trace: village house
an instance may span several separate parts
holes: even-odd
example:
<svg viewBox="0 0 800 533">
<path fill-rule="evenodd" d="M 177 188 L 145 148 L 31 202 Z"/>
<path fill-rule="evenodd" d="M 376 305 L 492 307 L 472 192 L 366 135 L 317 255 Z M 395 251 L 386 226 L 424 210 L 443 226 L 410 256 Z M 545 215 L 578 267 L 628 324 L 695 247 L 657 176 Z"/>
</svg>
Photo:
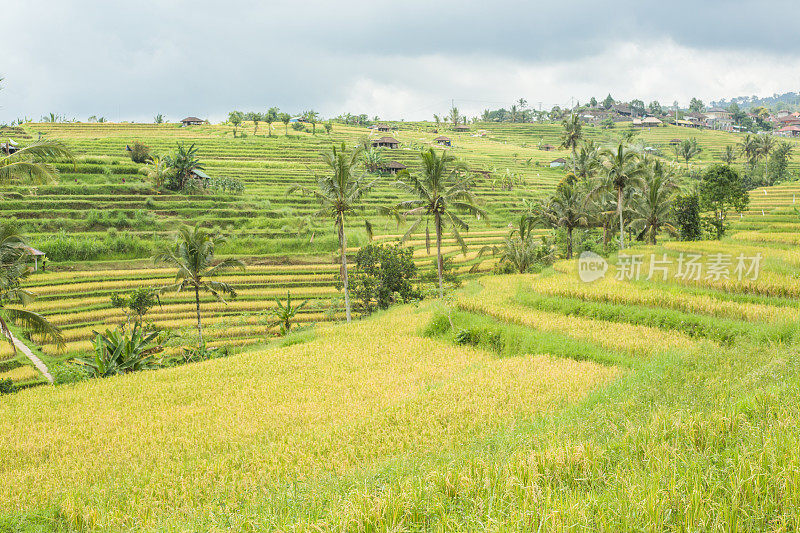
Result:
<svg viewBox="0 0 800 533">
<path fill-rule="evenodd" d="M 549 144 L 543 144 L 539 146 L 539 150 L 544 151 L 550 151 L 555 150 L 555 147 L 553 145 Z"/>
<path fill-rule="evenodd" d="M 560 167 L 564 167 L 567 163 L 566 159 L 562 158 L 558 158 L 552 161 L 551 161 L 549 166 L 552 168 Z"/>
<path fill-rule="evenodd" d="M 662 125 L 662 122 L 658 119 L 654 117 L 646 117 L 642 119 L 636 118 L 633 119 L 632 124 L 635 127 L 657 127 Z"/>
<path fill-rule="evenodd" d="M 186 127 L 187 126 L 201 125 L 205 123 L 206 122 L 202 119 L 195 117 L 188 117 L 181 120 L 182 126 Z"/>
<path fill-rule="evenodd" d="M 382 164 L 379 168 L 382 172 L 386 172 L 390 174 L 397 174 L 399 171 L 407 169 L 407 166 L 403 164 L 396 161 L 390 161 Z"/>
<path fill-rule="evenodd" d="M 372 140 L 372 147 L 379 148 L 387 148 L 394 149 L 399 148 L 399 141 L 389 136 L 385 136 L 380 138 Z"/>
<path fill-rule="evenodd" d="M 470 131 L 470 128 L 466 125 L 461 124 L 454 127 L 454 130 L 460 132 L 466 132 Z"/>
<path fill-rule="evenodd" d="M 800 125 L 789 125 L 781 128 L 776 131 L 776 135 L 787 137 L 796 137 L 800 136 Z"/>
<path fill-rule="evenodd" d="M 381 132 L 388 132 L 392 131 L 392 129 L 389 125 L 385 124 L 378 124 L 373 127 L 374 130 Z"/>
<path fill-rule="evenodd" d="M 8 139 L 6 142 L 0 143 L 0 153 L 3 153 L 7 155 L 11 155 L 19 150 L 18 144 L 12 139 Z"/>
<path fill-rule="evenodd" d="M 448 137 L 444 136 L 440 136 L 436 138 L 435 137 L 434 142 L 437 144 L 444 146 L 451 146 L 451 139 Z"/>
</svg>

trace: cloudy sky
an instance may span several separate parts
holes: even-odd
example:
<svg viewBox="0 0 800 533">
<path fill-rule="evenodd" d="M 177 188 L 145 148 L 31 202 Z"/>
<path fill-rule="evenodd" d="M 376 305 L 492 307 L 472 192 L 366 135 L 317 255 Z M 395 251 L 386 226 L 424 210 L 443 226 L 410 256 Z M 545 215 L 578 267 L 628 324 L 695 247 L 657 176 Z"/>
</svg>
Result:
<svg viewBox="0 0 800 533">
<path fill-rule="evenodd" d="M 262 110 L 274 105 L 291 112 L 313 108 L 326 117 L 346 112 L 374 115 L 390 119 L 430 119 L 433 113 L 444 113 L 452 101 L 470 116 L 526 98 L 531 106 L 547 108 L 611 94 L 618 99 L 638 98 L 685 105 L 693 95 L 707 101 L 724 97 L 800 91 L 800 35 L 787 22 L 800 20 L 800 3 L 795 0 L 748 1 L 720 0 L 531 2 L 500 0 L 437 2 L 410 0 L 393 1 L 313 0 L 268 1 L 144 0 L 21 0 L 3 5 L 0 76 L 5 78 L 0 96 L 0 123 L 27 116 L 36 119 L 50 111 L 83 120 L 93 114 L 113 120 L 150 120 L 160 112 L 173 122 L 189 114 L 220 121 L 231 109 Z"/>
</svg>

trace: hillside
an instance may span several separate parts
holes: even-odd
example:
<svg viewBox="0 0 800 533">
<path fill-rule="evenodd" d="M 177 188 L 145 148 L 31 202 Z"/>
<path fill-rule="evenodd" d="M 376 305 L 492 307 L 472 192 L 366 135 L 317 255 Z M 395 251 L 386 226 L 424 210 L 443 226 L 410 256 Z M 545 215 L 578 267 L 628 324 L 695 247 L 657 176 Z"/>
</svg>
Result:
<svg viewBox="0 0 800 533">
<path fill-rule="evenodd" d="M 262 343 L 276 332 L 267 313 L 287 291 L 310 302 L 298 319 L 302 323 L 320 323 L 341 317 L 341 302 L 336 287 L 336 241 L 330 222 L 313 217 L 317 206 L 307 197 L 286 194 L 292 184 L 312 185 L 314 173 L 322 170 L 319 154 L 335 142 L 353 146 L 373 132 L 364 128 L 335 124 L 332 133 L 286 132 L 280 123 L 268 137 L 265 123 L 254 136 L 251 124 L 241 129 L 246 136 L 233 139 L 232 126 L 207 125 L 184 128 L 174 124 L 116 124 L 40 123 L 2 133 L 23 140 L 43 138 L 62 140 L 78 154 L 77 164 L 58 163 L 62 176 L 55 185 L 13 187 L 0 206 L 5 221 L 14 221 L 49 258 L 48 272 L 32 275 L 27 284 L 39 297 L 31 306 L 64 330 L 68 349 L 59 352 L 51 345 L 43 346 L 41 356 L 49 365 L 88 350 L 92 332 L 124 321 L 124 314 L 111 306 L 110 295 L 141 286 L 159 287 L 168 283 L 173 272 L 153 264 L 150 257 L 169 240 L 180 223 L 199 223 L 230 237 L 220 253 L 240 257 L 249 265 L 244 273 L 232 273 L 221 279 L 235 286 L 240 296 L 224 305 L 204 296 L 203 313 L 211 345 L 242 346 Z M 466 235 L 469 251 L 463 256 L 452 238 L 445 239 L 445 252 L 463 274 L 474 264 L 480 247 L 501 241 L 525 199 L 547 196 L 564 174 L 564 169 L 548 167 L 551 160 L 569 155 L 567 150 L 541 151 L 542 144 L 559 145 L 561 124 L 474 124 L 469 132 L 436 131 L 431 123 L 394 123 L 392 133 L 401 143 L 398 150 L 386 150 L 386 159 L 402 162 L 414 173 L 418 168 L 417 154 L 443 132 L 453 140 L 449 149 L 471 169 L 491 172 L 478 178 L 474 192 L 490 215 L 488 220 L 473 221 Z M 169 153 L 179 143 L 195 144 L 211 178 L 237 178 L 245 184 L 245 193 L 189 195 L 157 193 L 124 149 L 135 141 L 146 143 L 156 153 Z M 696 137 L 704 150 L 690 165 L 695 169 L 718 159 L 725 146 L 737 143 L 739 137 L 730 133 L 672 127 L 642 129 L 635 140 L 671 161 L 670 140 Z M 749 230 L 793 227 L 791 206 L 786 203 L 791 185 L 784 185 L 763 199 L 763 188 L 753 192 L 751 208 L 736 225 L 736 229 Z M 154 324 L 177 332 L 176 346 L 193 342 L 193 308 L 189 294 L 167 294 L 149 317 Z M 406 229 L 376 215 L 374 206 L 395 204 L 403 198 L 392 176 L 382 175 L 368 198 L 365 216 L 373 221 L 379 241 L 394 241 Z M 10 377 L 19 384 L 42 382 L 42 378 L 23 356 L 0 367 L 0 377 Z M 628 128 L 621 124 L 613 131 L 586 126 L 585 136 L 599 143 L 615 143 Z M 431 270 L 433 261 L 420 234 L 409 243 L 415 248 L 415 260 L 422 272 Z M 352 252 L 367 242 L 360 219 L 352 220 L 348 243 Z M 14 358 L 8 345 L 0 346 L 0 359 Z M 479 270 L 490 270 L 493 261 L 485 261 Z M 510 175 L 511 190 L 501 182 Z M 797 152 L 790 168 L 797 170 Z"/>
</svg>

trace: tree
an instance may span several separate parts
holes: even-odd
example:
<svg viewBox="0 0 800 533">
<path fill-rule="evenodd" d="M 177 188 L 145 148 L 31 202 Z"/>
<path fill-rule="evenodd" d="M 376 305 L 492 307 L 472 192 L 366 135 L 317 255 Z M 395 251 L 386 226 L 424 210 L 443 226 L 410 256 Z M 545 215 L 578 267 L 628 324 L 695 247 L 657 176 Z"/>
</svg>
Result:
<svg viewBox="0 0 800 533">
<path fill-rule="evenodd" d="M 237 129 L 242 123 L 244 119 L 244 114 L 239 111 L 233 111 L 229 113 L 228 122 L 233 125 L 233 137 L 236 138 Z"/>
<path fill-rule="evenodd" d="M 452 123 L 454 127 L 459 125 L 460 121 L 460 116 L 459 109 L 454 106 L 450 109 L 449 114 L 449 119 Z"/>
<path fill-rule="evenodd" d="M 677 187 L 672 180 L 668 170 L 661 161 L 655 161 L 649 171 L 644 174 L 641 190 L 635 193 L 632 210 L 631 226 L 639 229 L 639 238 L 647 238 L 648 242 L 654 246 L 657 242 L 657 235 L 663 228 L 673 233 L 677 233 L 676 228 L 671 223 L 671 211 L 672 199 Z"/>
<path fill-rule="evenodd" d="M 324 128 L 326 132 L 329 136 L 333 129 L 333 122 L 330 120 L 329 120 L 324 123 Z"/>
<path fill-rule="evenodd" d="M 319 120 L 319 113 L 313 110 L 310 110 L 303 113 L 303 116 L 306 121 L 312 124 L 312 134 L 315 135 L 316 128 L 316 124 Z"/>
<path fill-rule="evenodd" d="M 474 178 L 468 175 L 466 167 L 445 151 L 439 156 L 432 147 L 420 153 L 422 168 L 422 177 L 418 178 L 412 175 L 406 170 L 400 172 L 398 186 L 417 198 L 402 202 L 398 206 L 398 210 L 404 211 L 406 216 L 414 216 L 418 219 L 411 225 L 400 241 L 405 242 L 425 221 L 426 225 L 426 249 L 430 252 L 430 241 L 429 220 L 432 216 L 436 240 L 439 295 L 443 298 L 443 260 L 441 250 L 442 233 L 447 225 L 461 248 L 466 255 L 466 244 L 458 230 L 468 230 L 470 226 L 459 217 L 457 212 L 486 218 L 486 213 L 476 205 L 476 200 L 470 189 Z"/>
<path fill-rule="evenodd" d="M 595 176 L 600 168 L 599 148 L 591 141 L 585 141 L 582 145 L 576 156 L 573 156 L 573 173 L 579 178 L 583 180 L 588 180 Z"/>
<path fill-rule="evenodd" d="M 734 163 L 737 158 L 736 150 L 733 145 L 726 145 L 725 149 L 721 155 L 721 159 L 725 164 L 730 165 Z"/>
<path fill-rule="evenodd" d="M 749 197 L 741 177 L 737 171 L 728 165 L 715 164 L 709 167 L 702 173 L 699 187 L 700 205 L 703 210 L 712 211 L 711 225 L 715 228 L 717 239 L 721 238 L 724 234 L 726 227 L 727 212 L 731 209 L 742 211 L 749 204 Z"/>
<path fill-rule="evenodd" d="M 582 131 L 582 123 L 578 115 L 573 113 L 569 119 L 565 119 L 562 123 L 563 129 L 561 135 L 561 148 L 571 149 L 572 153 L 573 169 L 576 159 L 576 150 L 583 136 Z"/>
<path fill-rule="evenodd" d="M 630 105 L 631 111 L 634 115 L 643 116 L 645 112 L 645 105 L 643 101 L 639 99 L 634 99 L 630 101 Z"/>
<path fill-rule="evenodd" d="M 276 107 L 270 107 L 264 115 L 264 120 L 268 125 L 268 136 L 272 137 L 271 136 L 272 130 L 272 124 L 280 119 L 279 109 Z"/>
<path fill-rule="evenodd" d="M 690 112 L 695 113 L 702 113 L 705 108 L 704 103 L 700 100 L 694 97 L 690 101 L 689 108 Z"/>
<path fill-rule="evenodd" d="M 677 158 L 684 159 L 688 169 L 690 160 L 699 154 L 702 150 L 697 142 L 696 138 L 691 138 L 683 141 L 673 148 Z"/>
<path fill-rule="evenodd" d="M 21 328 L 28 334 L 34 334 L 39 336 L 43 339 L 54 343 L 60 348 L 64 347 L 65 343 L 60 329 L 52 324 L 44 317 L 34 312 L 22 308 L 35 299 L 35 294 L 21 287 L 22 281 L 30 274 L 29 263 L 31 257 L 26 239 L 9 225 L 3 224 L 0 228 L 0 334 L 8 340 L 14 352 L 13 335 L 8 325 L 15 325 Z"/>
<path fill-rule="evenodd" d="M 603 105 L 603 109 L 607 110 L 611 108 L 614 104 L 615 102 L 613 98 L 609 93 L 605 99 L 604 98 Z"/>
<path fill-rule="evenodd" d="M 361 147 L 355 148 L 349 155 L 343 142 L 340 149 L 333 145 L 331 150 L 322 154 L 323 162 L 330 172 L 326 176 L 317 177 L 317 189 L 313 190 L 297 185 L 290 188 L 289 194 L 299 191 L 304 194 L 310 192 L 321 205 L 315 216 L 332 218 L 338 235 L 341 265 L 340 274 L 344 291 L 347 323 L 351 321 L 351 308 L 348 281 L 347 260 L 346 250 L 347 244 L 345 224 L 347 216 L 362 208 L 361 201 L 365 194 L 370 190 L 377 180 L 365 184 L 363 173 L 356 176 L 356 171 L 361 159 Z M 368 236 L 372 237 L 372 228 L 368 221 L 365 221 Z"/>
<path fill-rule="evenodd" d="M 572 174 L 567 174 L 557 186 L 554 194 L 543 213 L 546 220 L 551 226 L 564 229 L 567 235 L 567 246 L 565 257 L 571 259 L 573 252 L 573 236 L 574 230 L 587 225 L 588 219 L 585 209 L 584 197 L 580 193 L 578 189 L 578 179 Z"/>
<path fill-rule="evenodd" d="M 787 141 L 780 141 L 777 145 L 773 152 L 773 156 L 770 162 L 770 184 L 774 184 L 783 181 L 788 178 L 788 166 L 790 157 L 794 147 L 794 144 Z"/>
<path fill-rule="evenodd" d="M 154 117 L 154 123 L 157 124 L 163 124 L 164 122 L 164 118 L 162 114 L 159 114 Z"/>
<path fill-rule="evenodd" d="M 593 96 L 590 98 L 589 105 L 592 108 L 596 108 L 598 104 L 597 99 Z"/>
<path fill-rule="evenodd" d="M 200 301 L 200 292 L 208 292 L 218 301 L 225 303 L 222 295 L 229 295 L 235 299 L 236 291 L 229 284 L 208 279 L 224 271 L 236 268 L 244 270 L 245 266 L 241 261 L 230 258 L 215 263 L 215 249 L 226 241 L 223 237 L 211 234 L 197 224 L 194 228 L 182 226 L 173 246 L 154 257 L 155 263 L 164 263 L 177 269 L 176 283 L 161 288 L 159 293 L 188 290 L 194 291 L 199 347 L 200 352 L 205 350 L 201 318 Z"/>
<path fill-rule="evenodd" d="M 159 302 L 157 293 L 154 289 L 147 287 L 141 287 L 133 290 L 128 296 L 117 293 L 111 295 L 111 303 L 113 307 L 121 309 L 126 316 L 126 322 L 140 325 L 146 313 Z"/>
<path fill-rule="evenodd" d="M 689 241 L 701 240 L 702 235 L 699 196 L 697 193 L 687 193 L 678 196 L 674 199 L 672 209 L 672 217 L 677 227 L 680 240 Z"/>
<path fill-rule="evenodd" d="M 257 135 L 258 128 L 259 122 L 263 120 L 263 115 L 258 112 L 249 112 L 245 115 L 245 119 L 254 123 L 254 131 L 253 136 Z"/>
<path fill-rule="evenodd" d="M 280 113 L 278 117 L 285 127 L 285 135 L 289 136 L 288 135 L 288 124 L 289 124 L 291 120 L 291 116 L 289 114 L 285 113 Z"/>
<path fill-rule="evenodd" d="M 0 185 L 7 185 L 16 180 L 22 180 L 39 184 L 53 181 L 58 175 L 58 170 L 46 161 L 54 159 L 66 159 L 74 162 L 74 157 L 69 149 L 59 142 L 49 141 L 37 141 L 11 154 L 3 155 L 0 151 Z"/>
<path fill-rule="evenodd" d="M 756 136 L 747 133 L 738 144 L 738 148 L 752 168 L 754 168 L 760 155 L 759 144 Z"/>
<path fill-rule="evenodd" d="M 370 243 L 360 249 L 356 255 L 356 267 L 353 278 L 353 293 L 361 302 L 360 307 L 366 313 L 370 313 L 374 308 L 385 309 L 397 301 L 408 302 L 422 298 L 422 294 L 412 286 L 412 282 L 417 276 L 417 268 L 413 259 L 413 250 L 397 244 L 392 245 L 374 244 Z"/>
<path fill-rule="evenodd" d="M 655 116 L 660 116 L 663 114 L 663 110 L 661 104 L 656 100 L 653 101 L 652 100 L 648 106 L 648 109 L 651 114 Z"/>
<path fill-rule="evenodd" d="M 776 144 L 775 138 L 769 133 L 763 133 L 757 137 L 757 146 L 758 154 L 764 157 L 765 164 L 764 179 L 765 184 L 769 183 L 768 173 L 769 161 L 769 156 Z"/>
<path fill-rule="evenodd" d="M 624 144 L 620 143 L 616 150 L 605 149 L 602 153 L 607 179 L 607 184 L 617 192 L 617 212 L 619 217 L 620 239 L 620 249 L 624 249 L 624 193 L 628 187 L 641 183 L 641 178 L 644 172 L 638 154 L 633 150 L 626 148 Z"/>
<path fill-rule="evenodd" d="M 172 172 L 167 187 L 173 190 L 182 190 L 186 187 L 196 170 L 204 170 L 204 166 L 197 156 L 198 150 L 193 143 L 187 150 L 184 144 L 178 143 L 176 153 L 172 156 L 168 156 L 164 158 Z"/>
</svg>

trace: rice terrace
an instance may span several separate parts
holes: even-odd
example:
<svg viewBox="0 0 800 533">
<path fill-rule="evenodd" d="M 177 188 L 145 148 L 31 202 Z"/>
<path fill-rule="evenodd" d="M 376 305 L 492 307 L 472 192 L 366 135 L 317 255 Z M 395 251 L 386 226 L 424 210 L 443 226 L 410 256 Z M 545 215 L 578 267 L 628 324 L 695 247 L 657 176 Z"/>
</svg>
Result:
<svg viewBox="0 0 800 533">
<path fill-rule="evenodd" d="M 389 89 L 377 88 L 385 67 L 339 41 L 321 44 L 317 35 L 289 46 L 284 28 L 270 37 L 274 47 L 299 61 L 303 50 L 332 51 L 362 61 L 354 85 L 310 53 L 302 60 L 329 73 L 312 87 L 287 74 L 280 89 L 266 80 L 255 97 L 249 88 L 224 84 L 213 47 L 187 35 L 143 44 L 124 26 L 108 48 L 136 63 L 146 54 L 158 75 L 193 88 L 183 92 L 127 78 L 126 104 L 107 103 L 112 82 L 58 71 L 75 82 L 33 92 L 34 65 L 56 65 L 37 48 L 20 45 L 31 64 L 0 63 L 0 471 L 0 532 L 442 531 L 798 531 L 800 519 L 800 93 L 735 96 L 769 92 L 749 54 L 768 64 L 772 55 L 746 40 L 729 54 L 667 32 L 661 47 L 685 54 L 686 84 L 673 84 L 674 67 L 659 61 L 648 71 L 660 84 L 614 84 L 603 77 L 581 83 L 543 76 L 539 86 L 474 56 L 451 55 L 455 64 L 485 69 L 502 87 L 466 75 Z M 105 29 L 89 29 L 72 14 L 56 26 L 49 13 L 43 23 L 93 61 Z M 597 56 L 529 62 L 486 47 L 520 72 L 591 71 Z M 208 52 L 208 88 L 162 65 L 160 57 L 181 50 L 196 63 Z M 399 59 L 371 40 L 375 57 L 421 75 L 438 63 L 425 54 Z M 456 19 L 473 31 L 492 9 L 458 5 Z M 154 31 L 181 18 L 173 6 L 153 6 Z M 733 74 L 713 81 L 687 73 L 704 72 L 712 55 Z M 268 46 L 259 33 L 219 31 L 255 46 Z M 234 6 L 245 30 L 266 13 Z M 427 26 L 408 21 L 411 6 L 398 6 L 397 17 L 423 36 Z M 376 13 L 344 5 L 343 10 L 366 24 Z M 188 18 L 218 25 L 210 5 Z M 22 24 L 36 9 L 12 7 L 11 20 Z M 610 43 L 600 57 L 629 57 Z M 619 77 L 645 75 L 616 64 Z M 288 68 L 282 59 L 263 56 L 278 70 Z M 334 22 L 341 12 L 314 5 Z M 96 17 L 117 15 L 98 3 Z"/>
</svg>

